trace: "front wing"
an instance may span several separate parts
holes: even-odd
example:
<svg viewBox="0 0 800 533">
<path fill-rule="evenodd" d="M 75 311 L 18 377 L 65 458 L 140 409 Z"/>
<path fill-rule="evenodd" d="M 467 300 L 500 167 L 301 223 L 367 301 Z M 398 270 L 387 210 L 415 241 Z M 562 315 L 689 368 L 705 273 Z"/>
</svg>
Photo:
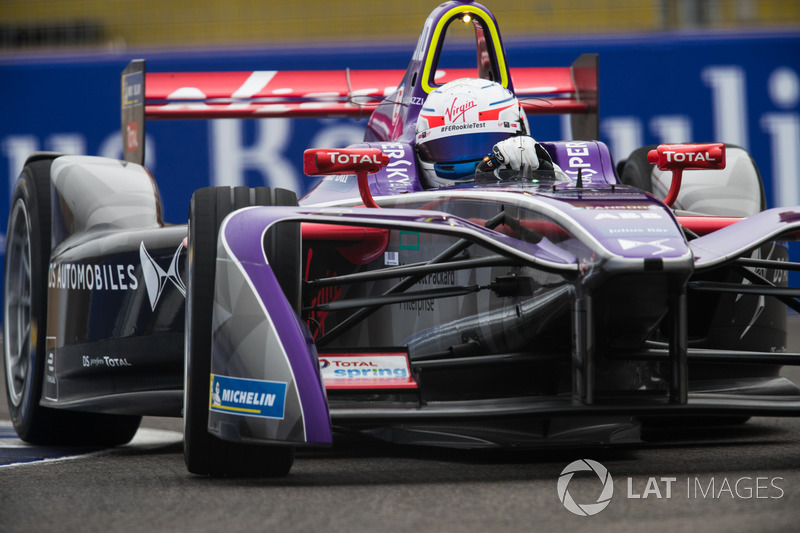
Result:
<svg viewBox="0 0 800 533">
<path fill-rule="evenodd" d="M 583 283 L 583 265 L 550 251 L 544 243 L 525 242 L 484 226 L 442 212 L 399 209 L 257 207 L 238 211 L 227 218 L 220 232 L 213 340 L 209 430 L 224 439 L 321 445 L 332 441 L 332 424 L 371 431 L 381 427 L 407 432 L 485 434 L 485 423 L 516 423 L 545 419 L 583 420 L 586 416 L 625 420 L 635 417 L 675 415 L 800 415 L 800 390 L 788 379 L 776 376 L 765 378 L 690 382 L 689 365 L 728 364 L 762 366 L 800 365 L 800 354 L 723 351 L 690 349 L 687 344 L 686 281 L 695 266 L 675 276 L 683 282 L 669 299 L 668 328 L 670 342 L 615 352 L 614 360 L 659 362 L 670 368 L 667 393 L 596 390 L 595 332 L 600 318 L 593 315 L 591 284 Z M 356 394 L 327 394 L 319 367 L 318 344 L 289 304 L 260 245 L 266 232 L 277 223 L 300 222 L 319 236 L 327 224 L 334 233 L 345 227 L 372 228 L 430 232 L 477 243 L 497 255 L 493 259 L 477 258 L 473 260 L 525 267 L 562 277 L 567 283 L 559 298 L 569 298 L 568 313 L 572 334 L 570 354 L 542 354 L 509 353 L 463 357 L 453 354 L 421 357 L 409 362 L 413 385 L 388 389 L 362 387 Z M 508 397 L 443 400 L 426 396 L 425 377 L 435 372 L 521 363 L 548 369 L 555 358 L 570 367 L 571 392 Z M 759 237 L 748 231 L 749 248 L 800 228 L 800 219 L 786 209 L 772 209 L 741 223 L 749 228 L 759 227 Z M 694 241 L 696 267 L 701 270 L 711 263 L 734 259 L 745 250 L 735 238 L 725 252 L 725 239 L 711 235 Z M 438 296 L 428 291 L 424 294 L 386 295 L 337 305 L 368 308 Z M 496 442 L 513 443 L 515 433 L 499 427 Z M 408 267 L 424 272 L 440 272 L 443 266 L 432 263 Z M 218 382 L 230 389 L 226 400 L 215 396 L 214 385 Z M 477 263 L 449 258 L 451 268 L 466 268 Z M 628 435 L 625 423 L 611 431 L 617 435 Z M 699 252 L 716 245 L 714 259 Z M 536 435 L 547 436 L 539 424 Z"/>
</svg>

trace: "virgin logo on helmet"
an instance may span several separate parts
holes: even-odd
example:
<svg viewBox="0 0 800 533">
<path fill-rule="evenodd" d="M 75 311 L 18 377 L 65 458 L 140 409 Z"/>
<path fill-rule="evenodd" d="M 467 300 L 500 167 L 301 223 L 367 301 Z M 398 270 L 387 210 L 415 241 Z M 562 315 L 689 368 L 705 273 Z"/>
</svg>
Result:
<svg viewBox="0 0 800 533">
<path fill-rule="evenodd" d="M 459 105 L 456 99 L 454 99 L 449 109 L 445 110 L 445 121 L 451 123 L 460 120 L 465 123 L 465 115 L 468 110 L 478 106 L 474 100 L 471 100 Z"/>
</svg>

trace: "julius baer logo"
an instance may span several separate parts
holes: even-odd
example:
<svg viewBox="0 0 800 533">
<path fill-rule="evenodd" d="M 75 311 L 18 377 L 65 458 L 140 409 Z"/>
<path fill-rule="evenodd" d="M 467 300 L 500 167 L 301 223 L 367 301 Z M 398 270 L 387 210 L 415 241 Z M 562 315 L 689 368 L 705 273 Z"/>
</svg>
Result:
<svg viewBox="0 0 800 533">
<path fill-rule="evenodd" d="M 639 481 L 627 476 L 626 493 L 620 497 L 637 500 L 648 499 L 689 499 L 720 500 L 781 499 L 785 493 L 782 485 L 785 478 L 779 477 L 755 476 L 743 476 L 735 478 L 717 477 L 688 476 L 684 479 L 663 476 L 655 477 L 650 476 L 646 481 Z M 600 463 L 590 459 L 575 460 L 565 467 L 558 478 L 557 491 L 559 499 L 567 510 L 579 516 L 594 516 L 608 507 L 614 496 L 614 487 L 611 473 Z M 575 474 L 586 477 L 587 484 L 581 482 L 579 491 L 570 491 L 570 485 L 577 485 Z"/>
</svg>

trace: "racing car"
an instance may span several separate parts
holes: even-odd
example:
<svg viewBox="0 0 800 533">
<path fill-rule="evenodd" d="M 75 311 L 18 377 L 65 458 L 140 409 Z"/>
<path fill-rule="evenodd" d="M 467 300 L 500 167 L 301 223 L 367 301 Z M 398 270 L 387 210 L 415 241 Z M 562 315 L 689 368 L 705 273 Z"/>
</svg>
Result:
<svg viewBox="0 0 800 533">
<path fill-rule="evenodd" d="M 717 143 L 645 146 L 615 165 L 597 133 L 597 56 L 583 55 L 566 68 L 508 68 L 496 18 L 476 2 L 448 1 L 429 14 L 407 71 L 147 73 L 144 61 L 133 61 L 122 74 L 122 134 L 125 160 L 38 152 L 28 158 L 13 194 L 7 234 L 4 292 L 4 357 L 9 408 L 17 434 L 29 443 L 119 445 L 132 439 L 143 415 L 183 417 L 185 465 L 195 474 L 279 476 L 290 472 L 296 448 L 329 446 L 337 434 L 358 434 L 399 443 L 466 448 L 612 444 L 638 441 L 643 425 L 668 418 L 743 420 L 752 415 L 798 415 L 800 390 L 779 371 L 800 357 L 786 351 L 786 308 L 800 310 L 798 288 L 787 287 L 787 272 L 800 266 L 789 261 L 785 241 L 795 239 L 800 228 L 800 207 L 766 209 L 759 170 L 744 149 Z M 143 164 L 145 119 L 252 117 L 369 116 L 363 143 L 344 148 L 309 149 L 304 156 L 305 173 L 321 178 L 308 195 L 263 187 L 206 187 L 191 197 L 187 225 L 164 224 L 156 181 Z M 476 167 L 473 176 L 449 187 L 428 187 L 421 178 L 419 123 L 427 97 L 448 81 L 467 77 L 486 80 L 514 93 L 527 113 L 571 114 L 572 140 L 538 143 L 538 169 Z M 476 69 L 442 69 L 438 64 L 448 26 L 465 22 L 475 28 Z"/>
</svg>

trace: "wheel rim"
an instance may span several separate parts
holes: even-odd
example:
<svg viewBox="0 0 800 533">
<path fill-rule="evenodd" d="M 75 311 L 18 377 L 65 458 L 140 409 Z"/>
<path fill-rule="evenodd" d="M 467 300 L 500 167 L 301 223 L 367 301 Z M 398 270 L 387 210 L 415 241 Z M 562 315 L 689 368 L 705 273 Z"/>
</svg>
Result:
<svg viewBox="0 0 800 533">
<path fill-rule="evenodd" d="M 14 407 L 18 407 L 21 402 L 30 365 L 31 331 L 31 295 L 32 283 L 31 260 L 31 240 L 27 209 L 22 199 L 18 199 L 13 208 L 7 244 L 4 301 L 4 322 L 5 366 L 9 398 Z"/>
</svg>

